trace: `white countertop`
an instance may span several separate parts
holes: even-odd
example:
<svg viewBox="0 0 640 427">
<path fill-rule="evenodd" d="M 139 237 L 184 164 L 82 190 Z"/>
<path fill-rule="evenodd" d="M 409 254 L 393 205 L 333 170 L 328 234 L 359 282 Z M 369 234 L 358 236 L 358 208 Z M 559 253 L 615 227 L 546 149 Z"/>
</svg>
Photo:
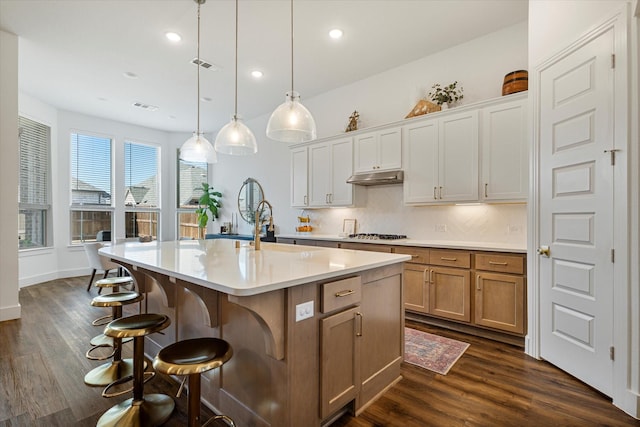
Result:
<svg viewBox="0 0 640 427">
<path fill-rule="evenodd" d="M 378 244 L 400 246 L 407 246 L 472 250 L 481 250 L 501 252 L 527 253 L 526 244 L 497 243 L 489 242 L 474 242 L 456 241 L 407 239 L 390 240 L 378 239 L 362 239 L 343 237 L 337 235 L 306 233 L 300 233 L 296 234 L 280 234 L 275 237 L 280 238 L 304 239 L 359 243 L 372 244 Z"/>
<path fill-rule="evenodd" d="M 269 243 L 261 242 L 261 250 L 257 251 L 245 241 L 240 242 L 240 248 L 235 247 L 235 239 L 211 239 L 209 240 L 189 240 L 145 243 L 128 242 L 101 248 L 100 253 L 104 256 L 225 293 L 238 296 L 253 295 L 344 275 L 403 262 L 412 258 L 408 255 Z"/>
</svg>

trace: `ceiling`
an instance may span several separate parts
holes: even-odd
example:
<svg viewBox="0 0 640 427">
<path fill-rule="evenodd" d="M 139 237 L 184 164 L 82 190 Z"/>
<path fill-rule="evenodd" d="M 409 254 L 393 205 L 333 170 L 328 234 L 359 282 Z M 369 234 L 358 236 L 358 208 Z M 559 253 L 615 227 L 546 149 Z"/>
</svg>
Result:
<svg viewBox="0 0 640 427">
<path fill-rule="evenodd" d="M 196 57 L 196 4 L 193 0 L 0 0 L 0 29 L 19 35 L 19 90 L 58 108 L 168 131 L 193 132 L 196 126 L 196 66 L 189 62 Z M 294 0 L 294 86 L 304 100 L 527 19 L 528 4 L 527 0 Z M 238 113 L 247 120 L 269 113 L 284 100 L 284 93 L 291 87 L 290 2 L 286 0 L 239 0 Z M 209 0 L 201 6 L 201 31 L 200 58 L 219 66 L 219 71 L 201 69 L 200 80 L 201 109 L 201 130 L 215 132 L 229 121 L 234 109 L 234 46 L 235 2 L 231 0 Z M 170 43 L 163 35 L 168 31 L 178 32 L 183 38 L 179 43 Z M 345 35 L 338 41 L 328 38 L 328 30 L 341 28 Z M 132 107 L 135 102 L 158 107 L 157 111 Z M 251 77 L 250 71 L 260 69 L 265 74 L 259 81 Z"/>
</svg>

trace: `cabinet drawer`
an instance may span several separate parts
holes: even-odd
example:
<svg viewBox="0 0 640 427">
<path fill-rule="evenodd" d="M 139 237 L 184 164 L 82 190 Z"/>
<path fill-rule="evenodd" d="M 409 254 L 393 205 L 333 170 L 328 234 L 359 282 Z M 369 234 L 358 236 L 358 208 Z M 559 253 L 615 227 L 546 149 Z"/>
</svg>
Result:
<svg viewBox="0 0 640 427">
<path fill-rule="evenodd" d="M 429 249 L 416 247 L 405 247 L 399 246 L 394 248 L 394 253 L 411 255 L 412 259 L 406 262 L 412 263 L 427 264 L 429 263 Z"/>
<path fill-rule="evenodd" d="M 336 281 L 323 284 L 321 289 L 321 312 L 326 313 L 361 302 L 361 277 L 359 276 Z"/>
<path fill-rule="evenodd" d="M 465 268 L 470 268 L 470 260 L 471 256 L 470 252 L 458 251 L 430 250 L 429 259 L 429 264 L 434 265 L 447 266 Z"/>
<path fill-rule="evenodd" d="M 480 270 L 520 274 L 524 274 L 524 268 L 525 264 L 523 256 L 495 254 L 475 254 L 475 269 Z"/>
</svg>

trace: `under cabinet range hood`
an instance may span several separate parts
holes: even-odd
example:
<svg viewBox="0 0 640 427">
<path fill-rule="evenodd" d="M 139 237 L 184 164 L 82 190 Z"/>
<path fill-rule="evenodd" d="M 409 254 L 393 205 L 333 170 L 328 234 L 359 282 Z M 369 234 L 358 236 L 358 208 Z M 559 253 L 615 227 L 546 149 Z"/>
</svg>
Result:
<svg viewBox="0 0 640 427">
<path fill-rule="evenodd" d="M 393 170 L 391 171 L 384 171 L 356 174 L 355 174 L 348 178 L 346 182 L 351 184 L 367 186 L 391 184 L 400 184 L 403 182 L 404 174 L 402 170 Z"/>
</svg>

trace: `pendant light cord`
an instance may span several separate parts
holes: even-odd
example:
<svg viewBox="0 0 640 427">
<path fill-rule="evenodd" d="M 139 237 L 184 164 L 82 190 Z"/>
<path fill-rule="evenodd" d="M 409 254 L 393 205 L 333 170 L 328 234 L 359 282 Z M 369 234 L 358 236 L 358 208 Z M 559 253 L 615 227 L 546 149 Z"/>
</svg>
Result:
<svg viewBox="0 0 640 427">
<path fill-rule="evenodd" d="M 294 29 L 294 25 L 293 0 L 291 0 L 290 10 L 291 42 L 291 97 L 293 100 L 294 82 L 294 32 L 293 34 Z"/>
<path fill-rule="evenodd" d="M 201 1 L 195 0 L 198 2 L 197 15 L 197 56 L 196 60 L 197 72 L 197 132 L 198 137 L 200 134 L 200 13 Z"/>
<path fill-rule="evenodd" d="M 234 110 L 234 115 L 233 117 L 235 121 L 237 118 L 238 93 L 238 0 L 236 0 L 235 5 L 236 6 L 235 13 L 235 87 Z"/>
</svg>

